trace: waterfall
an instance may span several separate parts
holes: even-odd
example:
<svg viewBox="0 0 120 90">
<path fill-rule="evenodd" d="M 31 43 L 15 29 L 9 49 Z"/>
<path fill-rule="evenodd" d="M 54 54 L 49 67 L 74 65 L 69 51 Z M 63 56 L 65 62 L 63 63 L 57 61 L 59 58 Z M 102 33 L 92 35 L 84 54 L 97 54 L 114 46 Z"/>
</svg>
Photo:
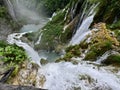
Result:
<svg viewBox="0 0 120 90">
<path fill-rule="evenodd" d="M 42 10 L 42 5 L 38 5 L 37 2 L 38 4 L 38 0 L 5 0 L 5 2 L 8 8 L 10 14 L 14 20 L 22 22 L 34 24 L 33 23 L 39 24 L 43 24 L 41 26 L 45 25 L 47 20 L 45 15 L 41 14 L 42 13 L 43 13 Z M 45 23 L 40 23 L 43 22 Z M 38 8 L 39 6 L 39 10 Z M 38 12 L 42 12 L 40 13 Z"/>
<path fill-rule="evenodd" d="M 31 46 L 26 43 L 22 42 L 21 37 L 25 34 L 30 32 L 30 31 L 34 32 L 32 31 L 37 31 L 43 27 L 48 21 L 48 19 L 46 15 L 43 15 L 42 10 L 42 4 L 41 2 L 40 4 L 41 0 L 37 1 L 39 0 L 4 0 L 5 3 L 8 8 L 9 12 L 13 19 L 19 23 L 19 22 L 23 24 L 24 24 L 20 31 L 22 33 L 14 33 L 8 36 L 8 41 L 10 44 L 14 44 L 14 43 L 19 46 L 24 48 L 29 57 L 31 58 L 33 62 L 38 63 L 36 64 L 40 65 L 40 59 L 43 58 L 45 58 L 41 56 L 41 58 L 39 55 Z"/>
<path fill-rule="evenodd" d="M 33 86 L 38 87 L 50 90 L 120 90 L 120 69 L 119 67 L 107 66 L 99 66 L 89 62 L 82 60 L 80 59 L 82 58 L 71 58 L 78 61 L 78 64 L 73 64 L 70 62 L 61 62 L 57 63 L 51 62 L 47 64 L 41 66 L 41 65 L 40 63 L 40 59 L 46 57 L 48 58 L 48 54 L 45 52 L 46 53 L 45 56 L 43 51 L 40 52 L 43 52 L 39 55 L 37 51 L 36 51 L 28 44 L 22 41 L 21 38 L 30 31 L 36 31 L 40 28 L 46 23 L 46 19 L 39 13 L 38 12 L 36 8 L 37 1 L 41 1 L 39 0 L 5 0 L 6 3 L 9 9 L 9 12 L 14 19 L 15 20 L 17 21 L 24 20 L 27 22 L 27 25 L 24 25 L 21 30 L 21 33 L 14 33 L 9 35 L 7 41 L 11 44 L 15 44 L 21 47 L 23 47 L 28 55 L 32 60 L 32 61 L 36 63 L 42 67 L 38 68 L 38 72 L 36 73 L 36 77 L 34 77 L 34 83 L 31 83 L 32 78 L 29 78 L 30 82 L 30 85 L 35 85 Z M 92 22 L 96 12 L 95 11 L 96 8 L 98 4 L 94 4 L 89 7 L 88 3 L 86 2 L 84 5 L 83 9 L 81 13 L 79 22 L 77 30 L 70 42 L 71 45 L 79 44 L 88 34 L 91 34 L 91 31 L 89 29 L 89 27 Z M 112 54 L 116 54 L 116 52 L 112 51 L 113 52 L 109 51 L 102 55 L 102 57 L 97 60 L 98 63 L 102 62 L 105 59 L 110 55 Z M 40 32 L 40 36 L 38 40 L 35 44 L 38 44 L 41 40 L 41 38 L 43 34 L 44 33 Z M 21 80 L 23 83 L 24 81 L 27 86 L 27 80 L 23 80 L 25 79 Z M 17 80 L 19 80 L 18 78 L 17 76 Z M 24 76 L 21 76 L 21 77 L 25 77 Z M 52 55 L 49 56 L 52 57 Z M 25 76 L 26 77 L 28 77 L 29 76 Z M 20 85 L 22 85 L 21 82 Z"/>
<path fill-rule="evenodd" d="M 40 59 L 43 57 L 40 57 L 38 53 L 30 46 L 26 43 L 23 42 L 19 39 L 25 34 L 27 33 L 12 33 L 14 34 L 10 34 L 8 37 L 7 41 L 11 44 L 16 44 L 16 45 L 24 48 L 29 58 L 30 57 L 31 58 L 33 62 L 34 62 L 40 66 L 41 66 L 40 63 Z"/>
<path fill-rule="evenodd" d="M 4 0 L 4 1 L 6 4 L 8 8 L 10 14 L 15 21 L 17 21 L 17 19 L 15 13 L 14 7 L 11 1 L 9 0 Z"/>
<path fill-rule="evenodd" d="M 90 32 L 89 28 L 92 22 L 96 12 L 95 11 L 95 10 L 98 5 L 99 4 L 94 4 L 89 7 L 88 8 L 88 4 L 87 2 L 84 6 L 84 8 L 82 12 L 82 16 L 81 14 L 80 19 L 78 26 L 79 24 L 79 26 L 76 32 L 72 38 L 70 42 L 70 46 L 71 45 L 79 44 L 82 40 L 84 40 L 87 35 L 91 33 Z"/>
</svg>

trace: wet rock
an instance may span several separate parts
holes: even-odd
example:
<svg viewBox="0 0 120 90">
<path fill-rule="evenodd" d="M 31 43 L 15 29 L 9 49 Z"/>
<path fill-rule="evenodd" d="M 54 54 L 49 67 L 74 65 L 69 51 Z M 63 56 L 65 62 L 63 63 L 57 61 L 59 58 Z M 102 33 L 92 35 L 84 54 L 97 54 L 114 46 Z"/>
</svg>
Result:
<svg viewBox="0 0 120 90">
<path fill-rule="evenodd" d="M 3 84 L 0 83 L 0 90 L 46 90 L 48 89 L 43 89 L 37 88 L 30 86 L 19 86 L 15 85 L 17 86 L 13 85 Z"/>
<path fill-rule="evenodd" d="M 116 54 L 108 56 L 106 60 L 102 61 L 103 64 L 110 65 L 120 66 L 120 54 Z"/>
<path fill-rule="evenodd" d="M 0 17 L 0 40 L 6 40 L 8 35 L 12 33 L 13 32 L 11 26 L 8 24 L 7 24 L 5 19 L 1 19 Z"/>
<path fill-rule="evenodd" d="M 48 63 L 48 61 L 44 59 L 41 59 L 40 62 L 43 66 L 44 65 Z"/>
<path fill-rule="evenodd" d="M 28 62 L 24 64 L 19 72 L 14 78 L 9 81 L 9 83 L 13 84 L 14 85 L 20 85 L 31 86 L 35 86 L 36 81 L 36 77 L 38 68 L 37 67 L 36 68 L 34 64 L 30 63 L 28 63 Z"/>
<path fill-rule="evenodd" d="M 85 55 L 85 60 L 92 60 L 93 61 L 97 59 L 97 57 L 103 55 L 106 51 L 110 50 L 114 50 L 112 49 L 117 50 L 118 49 L 120 44 L 119 45 L 119 41 L 116 39 L 115 35 L 112 34 L 111 36 L 112 31 L 108 30 L 106 27 L 105 23 L 97 23 L 99 24 L 95 24 L 94 27 L 95 29 L 96 27 L 97 31 L 92 31 L 92 35 L 89 37 L 91 37 L 91 41 L 88 45 L 89 49 L 88 47 L 89 50 L 86 56 Z"/>
</svg>

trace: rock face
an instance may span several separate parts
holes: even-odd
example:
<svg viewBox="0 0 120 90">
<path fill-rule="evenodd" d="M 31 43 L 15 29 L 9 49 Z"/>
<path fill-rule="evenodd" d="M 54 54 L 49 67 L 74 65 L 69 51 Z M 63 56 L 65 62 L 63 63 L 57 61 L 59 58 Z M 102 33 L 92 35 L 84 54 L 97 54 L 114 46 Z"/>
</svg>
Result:
<svg viewBox="0 0 120 90">
<path fill-rule="evenodd" d="M 0 90 L 46 90 L 44 89 L 37 88 L 30 86 L 17 86 L 4 84 L 0 83 Z"/>
<path fill-rule="evenodd" d="M 99 56 L 103 55 L 106 51 L 111 50 L 117 50 L 118 49 L 120 44 L 119 43 L 119 42 L 116 38 L 115 36 L 111 31 L 107 29 L 105 23 L 99 23 L 94 26 L 94 27 L 99 30 L 97 31 L 93 31 L 92 34 L 90 43 L 88 43 L 89 45 L 89 50 L 85 58 L 87 60 L 96 60 L 98 56 Z"/>
<path fill-rule="evenodd" d="M 6 40 L 8 35 L 12 33 L 12 29 L 10 25 L 6 23 L 6 20 L 1 18 L 0 19 L 0 40 Z"/>
<path fill-rule="evenodd" d="M 1 5 L 5 4 L 3 2 L 3 0 L 0 0 L 0 5 Z"/>
</svg>

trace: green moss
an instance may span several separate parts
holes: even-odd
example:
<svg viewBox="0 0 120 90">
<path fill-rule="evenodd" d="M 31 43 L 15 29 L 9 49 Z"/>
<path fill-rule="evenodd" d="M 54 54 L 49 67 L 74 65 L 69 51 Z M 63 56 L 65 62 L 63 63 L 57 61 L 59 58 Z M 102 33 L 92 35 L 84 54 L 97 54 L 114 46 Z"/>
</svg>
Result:
<svg viewBox="0 0 120 90">
<path fill-rule="evenodd" d="M 108 65 L 111 64 L 119 64 L 120 66 L 120 55 L 118 54 L 114 54 L 116 55 L 110 55 L 107 59 L 102 62 L 103 63 Z"/>
<path fill-rule="evenodd" d="M 95 52 L 94 51 L 90 51 L 89 54 L 88 52 L 84 59 L 85 60 L 90 60 L 94 61 L 95 60 L 97 56 Z"/>
<path fill-rule="evenodd" d="M 40 45 L 38 45 L 38 48 L 46 49 L 50 49 L 51 50 L 55 48 L 56 46 L 57 44 L 58 46 L 58 42 L 60 45 L 61 42 L 60 37 L 62 33 L 64 25 L 64 23 L 65 11 L 62 11 L 58 12 L 56 16 L 53 17 L 51 21 L 46 24 L 44 28 L 43 26 L 42 34 L 43 33 Z"/>
<path fill-rule="evenodd" d="M 114 30 L 117 40 L 120 42 L 120 30 Z"/>
<path fill-rule="evenodd" d="M 0 47 L 2 48 L 7 46 L 8 44 L 4 41 L 0 41 Z"/>
<path fill-rule="evenodd" d="M 51 15 L 52 13 L 56 11 L 64 8 L 70 1 L 71 0 L 42 0 L 43 2 L 43 7 L 44 5 L 46 12 L 47 10 L 47 13 Z"/>
<path fill-rule="evenodd" d="M 100 2 L 100 6 L 98 11 L 94 19 L 95 22 L 100 22 L 100 21 L 108 23 L 108 24 L 113 23 L 115 18 L 118 17 L 119 19 L 119 15 L 118 15 L 120 11 L 120 5 L 119 7 L 120 1 L 118 0 L 99 0 Z"/>
<path fill-rule="evenodd" d="M 85 60 L 96 60 L 98 56 L 101 56 L 102 55 L 107 51 L 112 49 L 112 42 L 110 41 L 105 41 L 100 43 L 94 44 L 92 47 L 91 45 L 90 52 L 89 51 L 85 57 Z"/>
<path fill-rule="evenodd" d="M 80 46 L 78 45 L 73 45 L 75 46 L 71 46 L 67 47 L 65 51 L 66 51 L 66 53 L 63 58 L 60 58 L 55 61 L 57 62 L 63 61 L 70 62 L 71 62 L 71 58 L 74 57 L 79 57 L 81 55 Z M 72 62 L 74 62 L 73 60 Z"/>
<path fill-rule="evenodd" d="M 68 53 L 71 52 L 71 54 L 75 57 L 80 56 L 81 55 L 80 46 L 78 45 L 74 45 L 76 46 L 70 46 L 66 48 L 66 52 Z"/>
<path fill-rule="evenodd" d="M 4 6 L 0 6 L 0 18 L 9 17 L 7 16 L 8 12 L 7 14 L 7 10 Z"/>
<path fill-rule="evenodd" d="M 69 52 L 65 54 L 64 59 L 68 60 L 74 56 L 71 52 Z"/>
<path fill-rule="evenodd" d="M 86 40 L 82 41 L 79 45 L 82 49 L 87 49 L 89 45 L 89 44 L 84 41 Z"/>
<path fill-rule="evenodd" d="M 120 20 L 118 21 L 115 23 L 114 23 L 111 25 L 110 26 L 111 29 L 120 29 Z"/>
</svg>

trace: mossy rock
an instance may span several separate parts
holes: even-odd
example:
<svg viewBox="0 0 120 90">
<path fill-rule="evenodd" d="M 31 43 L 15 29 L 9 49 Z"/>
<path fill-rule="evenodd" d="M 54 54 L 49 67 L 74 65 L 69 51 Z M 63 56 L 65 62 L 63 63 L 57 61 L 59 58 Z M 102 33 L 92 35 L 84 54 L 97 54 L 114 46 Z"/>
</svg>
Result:
<svg viewBox="0 0 120 90">
<path fill-rule="evenodd" d="M 81 49 L 79 45 L 73 45 L 75 46 L 71 46 L 67 47 L 65 51 L 66 51 L 66 53 L 63 57 L 56 60 L 56 62 L 66 61 L 67 62 L 75 62 L 71 60 L 73 59 L 70 58 L 76 57 L 80 57 L 81 53 Z"/>
<path fill-rule="evenodd" d="M 97 54 L 93 51 L 92 51 L 88 53 L 87 54 L 84 59 L 85 60 L 95 61 L 96 57 L 97 59 Z"/>
<path fill-rule="evenodd" d="M 84 59 L 87 60 L 93 60 L 91 61 L 98 59 L 96 58 L 102 55 L 107 51 L 110 50 L 115 49 L 115 47 L 119 48 L 119 42 L 114 35 L 111 35 L 111 31 L 107 29 L 104 23 L 100 23 L 99 25 L 96 25 L 96 28 L 99 30 L 96 32 L 93 31 L 93 34 L 91 36 L 91 41 L 88 46 L 89 48 L 89 50 Z"/>
<path fill-rule="evenodd" d="M 120 65 L 120 54 L 116 54 L 114 55 L 110 55 L 107 59 L 102 62 L 103 64 L 110 65 Z"/>
<path fill-rule="evenodd" d="M 42 58 L 40 61 L 41 64 L 44 65 L 48 63 L 48 60 L 46 60 Z"/>
<path fill-rule="evenodd" d="M 100 2 L 99 7 L 99 9 L 96 15 L 95 14 L 94 22 L 97 23 L 101 21 L 102 22 L 106 22 L 104 23 L 110 24 L 114 22 L 115 18 L 119 18 L 120 6 L 119 7 L 120 1 L 118 0 L 97 0 Z"/>
<path fill-rule="evenodd" d="M 60 44 L 61 43 L 60 38 L 60 36 L 63 30 L 64 24 L 65 11 L 62 11 L 61 9 L 61 11 L 57 13 L 57 15 L 53 17 L 51 21 L 50 21 L 43 27 L 42 32 L 41 31 L 41 30 L 38 32 L 37 33 L 41 32 L 42 33 L 43 33 L 40 44 L 37 45 L 37 48 L 45 49 L 50 50 L 56 49 L 54 48 L 58 45 L 56 44 Z"/>
<path fill-rule="evenodd" d="M 117 40 L 120 42 L 120 29 L 116 30 L 114 30 Z"/>
</svg>

